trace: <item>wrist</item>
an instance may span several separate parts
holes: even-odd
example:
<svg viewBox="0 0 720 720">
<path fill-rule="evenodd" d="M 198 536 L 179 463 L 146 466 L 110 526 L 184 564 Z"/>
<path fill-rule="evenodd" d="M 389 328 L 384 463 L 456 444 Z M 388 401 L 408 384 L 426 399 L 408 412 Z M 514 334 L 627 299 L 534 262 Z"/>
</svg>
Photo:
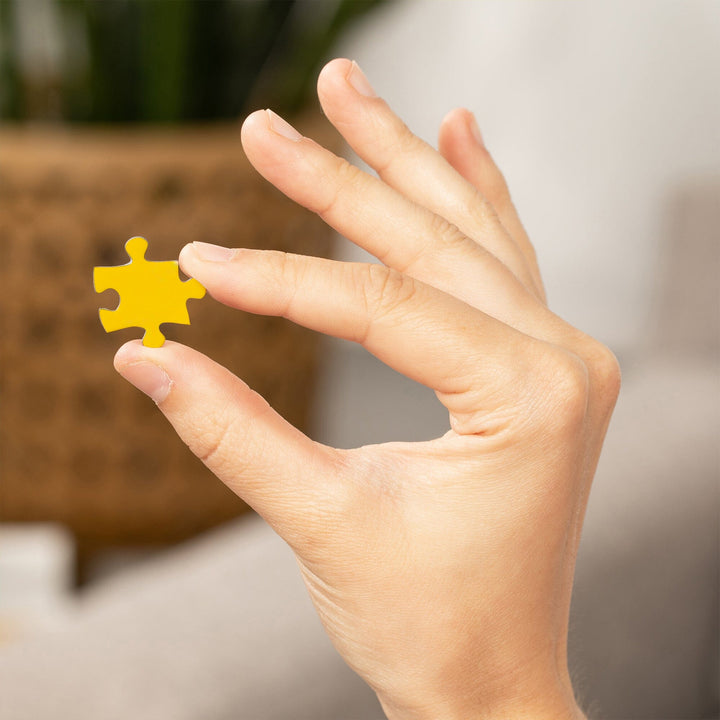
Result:
<svg viewBox="0 0 720 720">
<path fill-rule="evenodd" d="M 487 691 L 463 693 L 441 693 L 418 695 L 408 702 L 398 702 L 378 694 L 378 698 L 388 720 L 588 720 L 577 703 L 568 677 L 564 681 L 549 681 L 533 690 L 507 687 L 503 690 L 495 689 L 491 697 Z"/>
<path fill-rule="evenodd" d="M 419 704 L 413 707 L 405 707 L 401 708 L 380 700 L 381 705 L 388 720 L 587 720 L 586 716 L 575 701 L 569 702 L 541 701 L 531 705 L 515 704 L 498 707 L 487 706 L 483 708 L 478 706 L 470 707 L 462 707 L 450 702 L 440 704 L 433 706 Z"/>
</svg>

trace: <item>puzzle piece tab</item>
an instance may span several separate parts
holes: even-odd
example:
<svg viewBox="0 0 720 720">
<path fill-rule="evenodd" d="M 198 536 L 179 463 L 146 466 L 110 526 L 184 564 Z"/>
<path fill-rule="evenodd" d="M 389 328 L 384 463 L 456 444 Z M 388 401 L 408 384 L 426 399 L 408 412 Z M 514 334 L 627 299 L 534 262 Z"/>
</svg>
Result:
<svg viewBox="0 0 720 720">
<path fill-rule="evenodd" d="M 149 261 L 144 258 L 149 243 L 142 237 L 133 237 L 124 245 L 131 262 L 121 266 L 94 268 L 93 278 L 95 291 L 99 293 L 109 289 L 115 289 L 120 295 L 120 303 L 115 310 L 103 308 L 99 310 L 100 321 L 106 332 L 132 327 L 144 328 L 143 345 L 150 347 L 161 347 L 166 339 L 159 327 L 161 323 L 190 324 L 186 303 L 189 298 L 203 298 L 206 289 L 195 279 L 180 281 L 177 261 Z"/>
</svg>

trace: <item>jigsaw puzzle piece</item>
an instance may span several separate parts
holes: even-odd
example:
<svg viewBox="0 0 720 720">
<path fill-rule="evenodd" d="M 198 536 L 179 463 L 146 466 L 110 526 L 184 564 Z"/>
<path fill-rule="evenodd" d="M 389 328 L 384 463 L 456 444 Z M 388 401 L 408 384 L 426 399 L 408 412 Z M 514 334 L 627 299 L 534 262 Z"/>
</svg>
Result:
<svg viewBox="0 0 720 720">
<path fill-rule="evenodd" d="M 143 236 L 134 236 L 127 241 L 125 245 L 125 249 L 130 259 L 130 263 L 143 260 L 145 259 L 145 254 L 148 246 L 148 242 Z"/>
<path fill-rule="evenodd" d="M 103 292 L 109 289 L 115 289 L 116 275 L 116 271 L 124 266 L 118 267 L 95 267 L 93 270 L 93 283 L 95 291 L 99 293 Z"/>
<path fill-rule="evenodd" d="M 100 322 L 107 333 L 126 328 L 127 327 L 122 318 L 117 316 L 117 310 L 113 310 L 102 308 L 99 311 Z"/>
<path fill-rule="evenodd" d="M 206 293 L 206 289 L 195 278 L 191 278 L 183 282 L 187 299 L 200 299 L 204 297 Z"/>
<path fill-rule="evenodd" d="M 100 319 L 104 329 L 109 332 L 130 327 L 145 328 L 143 344 L 149 347 L 161 347 L 166 339 L 159 328 L 162 323 L 189 324 L 190 320 L 186 304 L 189 298 L 199 299 L 205 295 L 205 288 L 195 279 L 180 281 L 177 261 L 146 261 L 145 256 L 148 244 L 144 238 L 138 236 L 129 239 L 124 247 L 131 261 L 123 266 L 94 268 L 93 279 L 96 292 L 114 289 L 121 296 L 117 309 L 100 309 Z"/>
<path fill-rule="evenodd" d="M 118 310 L 99 309 L 99 315 L 101 323 L 106 332 L 112 332 L 130 327 L 122 316 L 118 317 Z M 166 339 L 164 335 L 158 327 L 149 328 L 148 326 L 143 337 L 143 344 L 147 347 L 161 347 L 164 343 Z M 135 326 L 140 328 L 143 326 L 137 325 Z"/>
<path fill-rule="evenodd" d="M 157 328 L 147 328 L 142 340 L 142 344 L 147 347 L 154 347 L 152 348 L 162 347 L 166 339 L 163 333 Z"/>
</svg>

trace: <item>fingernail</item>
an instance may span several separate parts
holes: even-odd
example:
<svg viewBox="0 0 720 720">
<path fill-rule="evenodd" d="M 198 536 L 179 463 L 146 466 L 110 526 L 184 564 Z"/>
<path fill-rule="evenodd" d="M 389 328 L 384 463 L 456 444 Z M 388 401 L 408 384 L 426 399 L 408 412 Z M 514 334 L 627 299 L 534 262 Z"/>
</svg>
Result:
<svg viewBox="0 0 720 720">
<path fill-rule="evenodd" d="M 470 113 L 469 120 L 469 127 L 472 134 L 475 139 L 479 145 L 484 146 L 484 141 L 476 119 L 474 114 Z"/>
<path fill-rule="evenodd" d="M 365 75 L 359 67 L 357 63 L 353 61 L 349 72 L 346 79 L 355 90 L 362 95 L 368 97 L 376 97 L 376 94 Z"/>
<path fill-rule="evenodd" d="M 141 362 L 133 363 L 117 368 L 121 375 L 133 385 L 151 398 L 157 404 L 162 403 L 168 395 L 172 387 L 172 382 L 164 369 L 154 363 L 142 361 Z"/>
<path fill-rule="evenodd" d="M 237 250 L 217 245 L 194 240 L 192 244 L 193 249 L 198 258 L 205 261 L 214 262 L 226 262 L 232 259 L 236 253 Z"/>
<path fill-rule="evenodd" d="M 291 125 L 281 117 L 269 109 L 266 110 L 269 120 L 269 126 L 274 132 L 292 141 L 297 142 L 301 140 L 303 136 Z"/>
</svg>

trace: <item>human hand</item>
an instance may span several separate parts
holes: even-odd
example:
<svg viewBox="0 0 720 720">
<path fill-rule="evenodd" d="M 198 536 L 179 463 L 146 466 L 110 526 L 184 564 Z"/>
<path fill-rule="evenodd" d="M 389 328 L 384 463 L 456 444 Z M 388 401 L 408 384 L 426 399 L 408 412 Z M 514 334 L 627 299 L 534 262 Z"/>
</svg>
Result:
<svg viewBox="0 0 720 720">
<path fill-rule="evenodd" d="M 241 138 L 250 161 L 266 179 L 381 260 L 383 264 L 346 263 L 274 252 L 190 244 L 179 255 L 183 271 L 198 279 L 217 300 L 245 311 L 283 316 L 312 329 L 358 342 L 390 366 L 434 390 L 449 412 L 450 431 L 432 442 L 383 444 L 342 451 L 315 443 L 285 421 L 240 380 L 203 355 L 173 342 L 155 350 L 132 341 L 118 350 L 115 366 L 128 380 L 151 396 L 191 449 L 226 484 L 261 514 L 294 550 L 309 593 L 337 650 L 376 692 L 388 718 L 580 718 L 567 671 L 566 636 L 574 566 L 590 484 L 619 387 L 619 367 L 609 350 L 548 311 L 534 253 L 510 200 L 504 180 L 477 134 L 472 116 L 465 110 L 451 111 L 440 128 L 439 153 L 411 134 L 349 60 L 334 60 L 321 73 L 317 90 L 326 115 L 363 160 L 378 171 L 379 179 L 362 172 L 295 131 L 275 114 L 260 110 L 246 119 Z"/>
</svg>

